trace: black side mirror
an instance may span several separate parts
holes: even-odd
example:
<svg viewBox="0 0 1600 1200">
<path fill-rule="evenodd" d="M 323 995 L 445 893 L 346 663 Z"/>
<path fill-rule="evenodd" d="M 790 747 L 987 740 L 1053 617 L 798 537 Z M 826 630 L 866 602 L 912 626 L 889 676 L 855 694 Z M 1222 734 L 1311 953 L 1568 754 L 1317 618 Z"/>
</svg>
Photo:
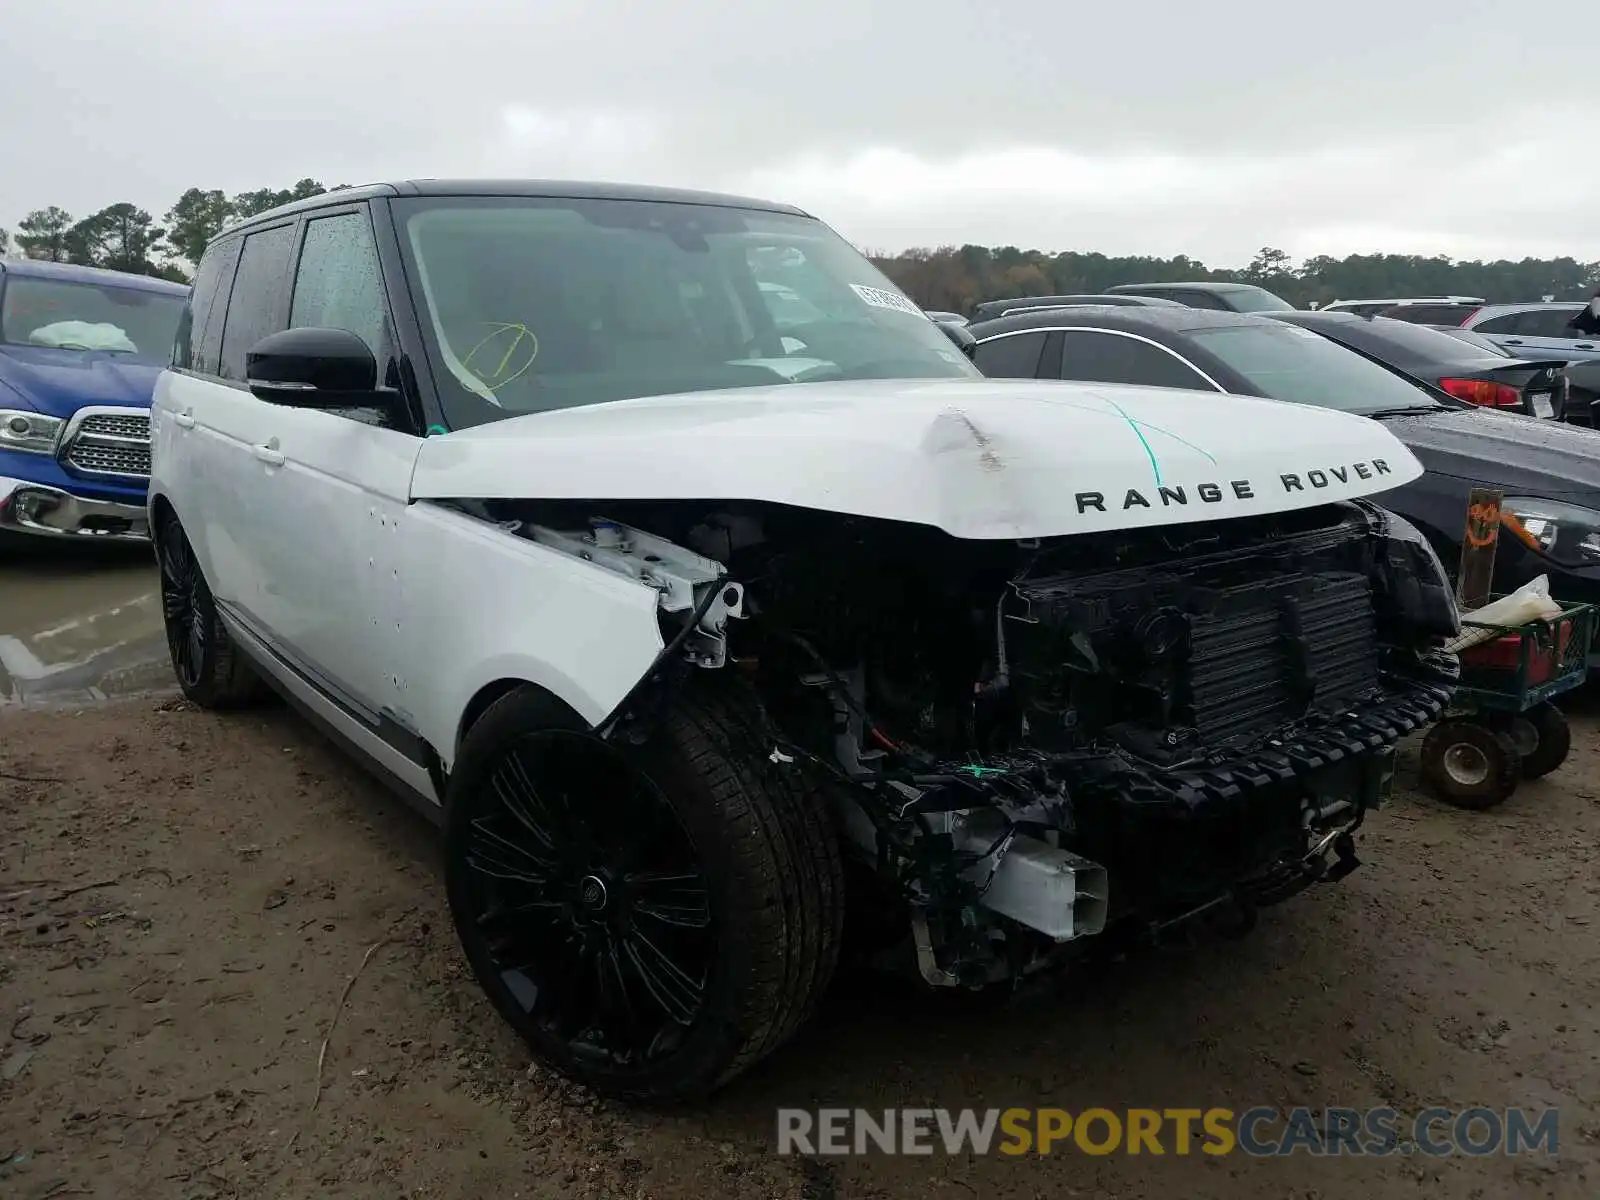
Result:
<svg viewBox="0 0 1600 1200">
<path fill-rule="evenodd" d="M 351 331 L 332 328 L 300 327 L 273 333 L 260 340 L 246 355 L 246 377 L 250 391 L 259 398 L 277 404 L 308 408 L 390 407 L 397 398 L 395 393 L 378 391 L 376 362 L 365 342 Z"/>
<path fill-rule="evenodd" d="M 969 360 L 975 358 L 977 342 L 965 324 L 954 321 L 935 321 L 936 325 Z"/>
</svg>

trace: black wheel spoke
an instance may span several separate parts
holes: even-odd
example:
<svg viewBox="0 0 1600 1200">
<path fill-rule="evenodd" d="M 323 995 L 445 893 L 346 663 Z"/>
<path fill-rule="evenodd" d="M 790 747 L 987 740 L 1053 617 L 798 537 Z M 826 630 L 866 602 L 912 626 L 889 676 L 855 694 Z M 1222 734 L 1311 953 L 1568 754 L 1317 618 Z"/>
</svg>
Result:
<svg viewBox="0 0 1600 1200">
<path fill-rule="evenodd" d="M 548 852 L 554 854 L 561 832 L 560 824 L 529 777 L 515 752 L 507 755 L 500 769 L 491 778 L 491 786 L 506 811 Z"/>
<path fill-rule="evenodd" d="M 635 928 L 624 941 L 626 956 L 653 998 L 669 1018 L 682 1025 L 691 1024 L 705 997 L 703 982 L 697 981 L 655 943 Z"/>
<path fill-rule="evenodd" d="M 596 956 L 597 994 L 600 1011 L 606 1019 L 608 1032 L 621 1034 L 621 1047 L 641 1056 L 647 1047 L 643 1024 L 628 991 L 626 976 L 616 944 L 609 940 L 603 951 Z"/>
<path fill-rule="evenodd" d="M 635 916 L 647 916 L 666 925 L 682 929 L 704 929 L 710 925 L 709 896 L 702 877 L 697 873 L 668 874 L 656 872 L 631 875 L 626 879 L 633 891 L 631 910 Z"/>
<path fill-rule="evenodd" d="M 538 856 L 526 846 L 506 838 L 492 828 L 486 819 L 480 819 L 472 823 L 473 836 L 469 844 L 470 862 L 476 870 L 496 878 L 541 887 L 547 886 L 551 881 L 553 861 L 547 857 Z"/>
</svg>

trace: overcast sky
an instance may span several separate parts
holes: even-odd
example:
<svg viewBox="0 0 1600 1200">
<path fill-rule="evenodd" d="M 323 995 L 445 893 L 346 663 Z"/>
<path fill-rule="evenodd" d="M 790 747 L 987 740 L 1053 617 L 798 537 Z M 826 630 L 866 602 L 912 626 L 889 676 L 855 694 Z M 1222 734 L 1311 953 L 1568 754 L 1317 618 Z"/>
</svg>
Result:
<svg viewBox="0 0 1600 1200">
<path fill-rule="evenodd" d="M 1600 257 L 1600 152 L 1600 110 L 1594 101 L 1600 6 L 1559 0 L 1523 13 L 1485 0 L 1141 1 L 1087 4 L 1055 0 L 809 0 L 793 3 L 674 0 L 80 0 L 7 6 L 0 85 L 0 227 L 52 202 L 79 216 L 124 199 L 161 213 L 189 185 L 238 191 L 314 177 L 328 184 L 413 176 L 515 176 L 626 180 L 738 191 L 801 204 L 869 250 L 966 242 L 1199 257 L 1214 265 L 1240 265 L 1265 244 L 1302 256 L 1387 250 L 1471 257 Z"/>
</svg>

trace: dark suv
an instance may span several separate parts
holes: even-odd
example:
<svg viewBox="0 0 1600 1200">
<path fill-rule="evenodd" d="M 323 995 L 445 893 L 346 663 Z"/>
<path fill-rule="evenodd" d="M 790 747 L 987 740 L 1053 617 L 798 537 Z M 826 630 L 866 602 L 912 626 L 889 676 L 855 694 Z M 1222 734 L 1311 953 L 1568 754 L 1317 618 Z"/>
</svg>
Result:
<svg viewBox="0 0 1600 1200">
<path fill-rule="evenodd" d="M 1195 308 L 1251 313 L 1294 310 L 1294 306 L 1282 298 L 1259 286 L 1234 282 L 1193 281 L 1189 282 L 1123 284 L 1106 289 L 1107 296 L 1145 296 L 1173 301 Z"/>
</svg>

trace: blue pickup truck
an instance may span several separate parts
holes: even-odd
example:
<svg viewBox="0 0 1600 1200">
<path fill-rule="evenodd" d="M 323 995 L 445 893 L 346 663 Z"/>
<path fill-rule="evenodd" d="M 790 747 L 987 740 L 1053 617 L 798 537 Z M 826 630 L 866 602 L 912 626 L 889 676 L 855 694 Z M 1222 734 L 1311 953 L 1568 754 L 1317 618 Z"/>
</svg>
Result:
<svg viewBox="0 0 1600 1200">
<path fill-rule="evenodd" d="M 165 280 L 88 267 L 29 260 L 0 260 L 0 536 L 26 534 L 60 538 L 148 541 L 146 502 L 149 468 L 149 412 L 155 380 L 169 358 L 189 287 Z"/>
</svg>

